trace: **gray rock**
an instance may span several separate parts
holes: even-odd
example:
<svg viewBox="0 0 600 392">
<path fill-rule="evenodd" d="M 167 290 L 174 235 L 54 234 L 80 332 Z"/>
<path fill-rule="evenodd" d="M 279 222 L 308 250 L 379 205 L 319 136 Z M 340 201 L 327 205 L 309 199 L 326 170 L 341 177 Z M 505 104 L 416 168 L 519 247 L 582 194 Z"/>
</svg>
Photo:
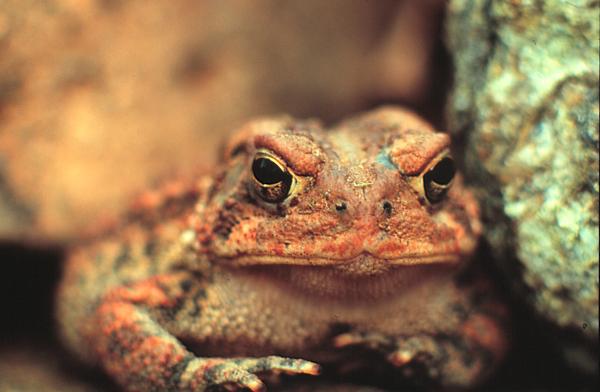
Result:
<svg viewBox="0 0 600 392">
<path fill-rule="evenodd" d="M 582 336 L 588 347 L 598 344 L 598 291 L 599 99 L 599 2 L 590 0 L 509 2 L 505 1 L 453 0 L 449 6 L 446 38 L 456 66 L 455 86 L 448 110 L 449 128 L 467 138 L 466 167 L 480 194 L 486 226 L 486 236 L 512 286 L 542 317 L 561 329 L 573 331 Z M 564 346 L 565 357 L 582 370 L 598 372 L 597 358 L 585 357 L 591 351 L 581 347 Z"/>
</svg>

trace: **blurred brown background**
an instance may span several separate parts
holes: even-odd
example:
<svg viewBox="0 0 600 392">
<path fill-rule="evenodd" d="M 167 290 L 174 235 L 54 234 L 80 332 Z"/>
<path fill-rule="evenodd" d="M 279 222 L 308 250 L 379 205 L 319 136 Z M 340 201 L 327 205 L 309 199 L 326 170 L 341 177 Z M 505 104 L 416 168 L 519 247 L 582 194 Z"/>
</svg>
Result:
<svg viewBox="0 0 600 392">
<path fill-rule="evenodd" d="M 301 117 L 317 117 L 329 122 L 382 102 L 402 102 L 435 120 L 439 119 L 448 76 L 440 48 L 439 33 L 443 1 L 286 1 L 264 0 L 147 2 L 139 0 L 1 0 L 0 17 L 0 238 L 66 241 L 100 214 L 115 214 L 140 189 L 171 175 L 186 175 L 214 164 L 219 142 L 239 124 L 253 116 L 284 112 Z"/>
</svg>

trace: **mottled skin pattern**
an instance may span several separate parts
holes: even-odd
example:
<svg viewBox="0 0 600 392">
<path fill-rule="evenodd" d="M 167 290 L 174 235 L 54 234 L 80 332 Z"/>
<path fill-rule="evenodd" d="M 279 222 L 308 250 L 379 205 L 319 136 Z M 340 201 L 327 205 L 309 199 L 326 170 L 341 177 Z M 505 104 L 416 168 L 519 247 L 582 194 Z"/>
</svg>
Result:
<svg viewBox="0 0 600 392">
<path fill-rule="evenodd" d="M 101 365 L 124 389 L 134 391 L 200 391 L 214 387 L 261 389 L 265 386 L 259 377 L 270 373 L 319 374 L 319 363 L 343 362 L 348 349 L 374 350 L 408 376 L 416 375 L 434 385 L 457 387 L 476 384 L 499 362 L 507 346 L 503 328 L 504 308 L 492 299 L 488 285 L 480 279 L 459 279 L 480 233 L 477 204 L 456 175 L 446 195 L 430 201 L 425 186 L 425 177 L 448 153 L 449 139 L 410 112 L 397 108 L 385 108 L 353 118 L 328 131 L 317 122 L 281 117 L 256 120 L 241 128 L 228 142 L 221 165 L 214 176 L 189 185 L 174 183 L 140 198 L 130 213 L 115 227 L 71 252 L 58 295 L 58 318 L 65 343 L 84 360 Z M 287 173 L 288 187 L 268 187 L 259 181 L 253 164 L 265 156 Z"/>
</svg>

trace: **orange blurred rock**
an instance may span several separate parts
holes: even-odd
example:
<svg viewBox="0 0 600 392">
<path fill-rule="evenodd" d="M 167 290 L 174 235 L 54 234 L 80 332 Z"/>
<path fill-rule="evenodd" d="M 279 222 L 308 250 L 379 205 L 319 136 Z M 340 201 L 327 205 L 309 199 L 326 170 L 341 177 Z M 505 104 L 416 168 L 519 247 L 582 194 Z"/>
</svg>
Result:
<svg viewBox="0 0 600 392">
<path fill-rule="evenodd" d="M 218 152 L 218 143 L 230 129 L 251 116 L 284 112 L 300 117 L 315 116 L 331 121 L 364 107 L 372 96 L 377 96 L 391 72 L 380 72 L 391 51 L 402 50 L 402 26 L 393 28 L 402 9 L 393 1 L 346 0 L 289 2 L 272 1 L 204 1 L 178 0 L 150 3 L 137 0 L 4 0 L 0 9 L 0 238 L 60 241 L 69 239 L 99 215 L 113 215 L 141 189 L 171 175 L 186 175 L 212 165 Z M 399 63 L 397 73 L 418 81 L 403 85 L 396 83 L 392 95 L 408 102 L 422 94 L 413 87 L 418 82 L 424 52 Z M 428 29 L 411 26 L 407 34 L 426 34 L 418 39 L 427 40 Z"/>
</svg>

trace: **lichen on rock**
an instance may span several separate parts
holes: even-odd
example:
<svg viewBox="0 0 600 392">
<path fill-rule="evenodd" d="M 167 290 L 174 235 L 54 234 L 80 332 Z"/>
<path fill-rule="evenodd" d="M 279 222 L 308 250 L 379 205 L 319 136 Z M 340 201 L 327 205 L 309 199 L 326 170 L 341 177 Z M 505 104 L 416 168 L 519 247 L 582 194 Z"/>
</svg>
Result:
<svg viewBox="0 0 600 392">
<path fill-rule="evenodd" d="M 589 342 L 598 343 L 598 199 L 599 39 L 599 5 L 597 1 L 525 1 L 521 2 L 462 0 L 450 2 L 447 23 L 447 38 L 456 66 L 455 85 L 448 112 L 451 128 L 468 136 L 466 165 L 480 192 L 487 224 L 486 237 L 498 255 L 512 254 L 516 257 L 498 260 L 510 281 L 543 318 L 560 328 L 577 331 Z"/>
</svg>

